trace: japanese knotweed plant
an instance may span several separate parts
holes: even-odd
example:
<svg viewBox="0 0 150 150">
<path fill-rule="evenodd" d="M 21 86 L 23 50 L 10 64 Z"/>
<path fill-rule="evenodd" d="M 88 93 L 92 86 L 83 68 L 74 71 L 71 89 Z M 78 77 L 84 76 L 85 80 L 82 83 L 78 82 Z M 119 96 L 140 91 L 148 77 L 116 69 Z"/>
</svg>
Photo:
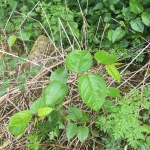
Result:
<svg viewBox="0 0 150 150">
<path fill-rule="evenodd" d="M 63 67 L 59 68 L 52 73 L 50 77 L 50 83 L 44 88 L 43 96 L 38 99 L 32 103 L 29 110 L 24 110 L 17 113 L 10 119 L 8 127 L 10 132 L 14 135 L 17 136 L 23 133 L 27 127 L 30 120 L 36 118 L 35 121 L 40 120 L 39 118 L 46 118 L 50 122 L 55 122 L 56 117 L 52 117 L 57 114 L 53 112 L 59 112 L 61 108 L 62 102 L 67 94 L 68 90 L 67 82 L 68 78 L 68 71 L 77 73 L 78 81 L 78 90 L 83 101 L 90 108 L 98 113 L 105 101 L 106 96 L 115 97 L 119 96 L 119 90 L 115 88 L 111 87 L 107 88 L 106 83 L 104 79 L 101 74 L 97 73 L 90 73 L 92 74 L 85 73 L 92 67 L 93 61 L 93 57 L 89 51 L 85 50 L 79 51 L 81 50 L 75 50 L 67 55 L 65 62 L 67 70 Z M 78 139 L 82 142 L 88 137 L 89 130 L 88 127 L 81 125 L 90 122 L 89 116 L 84 112 L 83 112 L 77 108 L 69 106 L 68 111 L 68 117 L 63 116 L 65 121 L 69 122 L 67 129 L 67 136 L 69 140 L 77 134 Z M 115 62 L 118 60 L 115 56 L 108 53 L 102 50 L 95 53 L 94 57 L 98 63 L 104 64 L 108 73 L 115 79 L 120 83 L 121 78 L 119 72 L 115 66 L 120 64 Z M 79 120 L 81 127 L 76 125 Z"/>
</svg>

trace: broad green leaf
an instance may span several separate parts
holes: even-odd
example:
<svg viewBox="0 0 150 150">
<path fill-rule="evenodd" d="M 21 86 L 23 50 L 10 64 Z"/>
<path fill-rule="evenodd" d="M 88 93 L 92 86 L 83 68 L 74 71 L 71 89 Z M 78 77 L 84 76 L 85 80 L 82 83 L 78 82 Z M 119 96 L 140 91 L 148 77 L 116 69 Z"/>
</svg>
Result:
<svg viewBox="0 0 150 150">
<path fill-rule="evenodd" d="M 147 136 L 146 138 L 146 142 L 150 147 L 150 136 Z"/>
<path fill-rule="evenodd" d="M 89 131 L 88 127 L 84 126 L 79 126 L 77 130 L 77 136 L 80 142 L 86 141 L 84 140 L 88 137 Z"/>
<path fill-rule="evenodd" d="M 115 31 L 113 30 L 109 30 L 108 33 L 107 38 L 111 41 L 112 41 L 112 37 L 113 37 Z"/>
<path fill-rule="evenodd" d="M 68 70 L 73 72 L 80 73 L 88 71 L 91 68 L 92 64 L 92 55 L 86 50 L 81 50 L 83 51 L 77 50 L 75 50 L 73 51 L 67 55 L 66 60 L 66 66 Z"/>
<path fill-rule="evenodd" d="M 11 35 L 8 39 L 8 43 L 9 47 L 12 47 L 14 44 L 17 38 L 15 35 Z"/>
<path fill-rule="evenodd" d="M 95 57 L 96 61 L 102 64 L 111 64 L 116 62 L 117 61 L 117 57 L 111 54 L 109 54 L 109 53 L 102 50 L 100 51 L 99 51 L 94 54 L 94 59 Z"/>
<path fill-rule="evenodd" d="M 102 107 L 103 109 L 109 112 L 117 112 L 117 108 L 118 109 L 115 104 L 111 101 L 109 100 L 105 100 L 105 101 Z"/>
<path fill-rule="evenodd" d="M 54 110 L 49 114 L 48 119 L 49 123 L 50 121 L 50 126 L 52 127 L 56 127 L 54 126 L 59 123 L 61 119 L 61 116 L 59 112 L 55 110 Z"/>
<path fill-rule="evenodd" d="M 29 110 L 23 110 L 25 111 L 21 111 L 12 116 L 9 122 L 9 127 L 12 126 L 20 126 L 24 125 L 28 123 L 32 116 L 32 115 Z"/>
<path fill-rule="evenodd" d="M 42 96 L 41 98 L 39 98 L 31 104 L 30 108 L 30 112 L 33 114 L 35 114 L 39 111 L 37 110 L 43 107 L 46 107 L 47 106 L 44 101 Z"/>
<path fill-rule="evenodd" d="M 44 117 L 50 114 L 51 112 L 52 110 L 53 112 L 53 109 L 49 107 L 44 107 L 39 109 L 38 110 L 38 116 L 40 117 Z"/>
<path fill-rule="evenodd" d="M 81 119 L 82 115 L 82 113 L 78 108 L 74 107 L 71 107 L 71 105 L 68 109 L 68 113 L 71 120 L 75 121 L 79 121 L 77 120 Z"/>
<path fill-rule="evenodd" d="M 62 84 L 66 84 L 68 77 L 68 73 L 66 69 L 62 67 L 60 68 L 59 68 L 53 72 L 52 73 L 50 77 L 50 81 L 53 82 L 54 81 L 58 81 L 62 83 Z"/>
<path fill-rule="evenodd" d="M 119 96 L 120 94 L 119 90 L 113 87 L 108 87 L 107 90 L 108 97 L 109 96 L 113 98 L 115 98 Z"/>
<path fill-rule="evenodd" d="M 13 0 L 14 1 L 8 1 L 9 5 L 11 6 L 13 10 L 15 10 L 18 4 L 17 1 Z"/>
<path fill-rule="evenodd" d="M 143 12 L 141 18 L 142 16 L 142 20 L 145 25 L 149 27 L 150 27 L 150 13 L 148 12 Z"/>
<path fill-rule="evenodd" d="M 144 29 L 144 26 L 140 18 L 136 18 L 138 19 L 133 20 L 132 19 L 130 23 L 133 30 L 143 33 Z"/>
<path fill-rule="evenodd" d="M 29 41 L 30 38 L 32 34 L 30 33 L 32 32 L 21 32 L 20 37 L 21 40 L 25 41 Z"/>
<path fill-rule="evenodd" d="M 125 36 L 126 33 L 127 32 L 120 27 L 118 27 L 114 32 L 112 36 L 112 41 L 113 43 L 120 40 L 121 39 Z"/>
<path fill-rule="evenodd" d="M 47 105 L 48 106 L 52 107 L 56 105 L 54 104 L 58 104 L 61 103 L 63 99 L 64 99 L 67 94 L 68 88 L 67 86 L 57 81 L 54 81 L 50 83 L 44 90 L 44 97 L 43 95 L 44 100 Z"/>
<path fill-rule="evenodd" d="M 66 129 L 66 133 L 68 140 L 69 140 L 74 137 L 77 133 L 77 125 L 73 123 L 72 123 L 68 124 L 68 125 Z"/>
<path fill-rule="evenodd" d="M 104 18 L 104 22 L 108 23 L 111 19 L 111 13 L 105 13 Z"/>
<path fill-rule="evenodd" d="M 10 132 L 12 135 L 17 136 L 23 133 L 27 127 L 28 124 L 25 124 L 21 126 L 8 126 L 8 128 Z"/>
<path fill-rule="evenodd" d="M 123 7 L 122 11 L 121 9 L 124 19 L 124 20 L 128 21 L 127 22 L 135 18 L 136 16 L 137 15 L 130 11 L 131 10 L 127 7 L 128 8 Z"/>
<path fill-rule="evenodd" d="M 86 123 L 90 121 L 90 118 L 88 114 L 84 112 L 82 112 L 82 116 L 80 120 L 81 120 L 82 123 Z"/>
<path fill-rule="evenodd" d="M 94 74 L 85 75 L 81 75 L 78 79 L 78 87 L 81 97 L 85 104 L 91 108 L 92 109 L 98 112 L 103 104 L 105 100 L 107 90 L 105 81 L 100 74 L 96 73 L 92 73 Z"/>
<path fill-rule="evenodd" d="M 129 4 L 130 6 L 130 10 L 136 14 L 137 14 L 141 13 L 144 9 L 142 5 L 140 4 L 138 0 L 130 0 Z"/>
<path fill-rule="evenodd" d="M 146 133 L 150 133 L 150 126 L 145 124 L 142 126 L 142 128 Z"/>
<path fill-rule="evenodd" d="M 97 2 L 93 9 L 94 10 L 99 10 L 103 8 L 103 3 L 102 2 L 98 2 L 98 4 Z"/>
<path fill-rule="evenodd" d="M 105 66 L 108 73 L 115 79 L 119 82 L 121 81 L 121 76 L 119 72 L 115 66 L 114 64 L 110 64 L 112 65 L 107 65 Z"/>
</svg>

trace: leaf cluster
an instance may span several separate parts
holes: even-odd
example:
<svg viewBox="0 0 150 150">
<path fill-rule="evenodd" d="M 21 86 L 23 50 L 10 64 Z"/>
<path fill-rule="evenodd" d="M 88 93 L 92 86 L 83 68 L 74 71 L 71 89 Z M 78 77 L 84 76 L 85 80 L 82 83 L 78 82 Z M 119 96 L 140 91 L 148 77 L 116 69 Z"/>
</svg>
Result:
<svg viewBox="0 0 150 150">
<path fill-rule="evenodd" d="M 106 112 L 100 115 L 99 115 L 98 119 L 96 123 L 97 127 L 100 127 L 103 132 L 107 132 L 111 137 L 113 134 L 114 139 L 117 140 L 124 140 L 132 147 L 136 149 L 138 147 L 144 142 L 147 144 L 144 132 L 149 133 L 150 126 L 144 124 L 140 122 L 140 118 L 141 118 L 139 114 L 140 109 L 148 109 L 150 108 L 149 99 L 148 97 L 142 98 L 141 95 L 138 90 L 134 90 L 132 89 L 129 96 L 126 96 L 120 99 L 118 99 L 118 103 L 116 106 L 114 103 L 106 101 L 106 103 L 104 103 L 103 108 Z"/>
<path fill-rule="evenodd" d="M 48 133 L 50 140 L 52 140 L 59 135 L 59 130 L 64 128 L 63 122 L 69 122 L 66 129 L 66 133 L 69 140 L 76 135 L 81 143 L 88 138 L 89 134 L 89 128 L 84 125 L 90 122 L 90 118 L 88 114 L 82 111 L 75 107 L 70 106 L 68 109 L 68 116 L 64 116 L 62 110 L 61 111 L 62 106 L 62 102 L 66 96 L 68 91 L 68 87 L 67 83 L 68 79 L 68 72 L 65 68 L 61 67 L 53 72 L 50 77 L 50 82 L 45 88 L 43 92 L 43 96 L 34 101 L 30 107 L 30 110 L 24 110 L 17 113 L 13 115 L 9 122 L 8 128 L 11 133 L 16 136 L 24 132 L 30 120 L 33 119 L 35 126 L 36 124 L 42 134 L 40 134 L 44 139 L 47 133 Z M 78 77 L 78 90 L 84 103 L 90 108 L 98 113 L 106 100 L 106 96 L 113 98 L 118 97 L 120 93 L 118 89 L 111 87 L 107 88 L 106 83 L 103 77 L 98 73 L 84 74 L 91 68 L 93 61 L 93 56 L 86 50 L 74 50 L 67 55 L 65 63 L 66 67 L 69 71 L 77 73 Z M 95 53 L 94 57 L 100 64 L 106 65 L 106 71 L 115 79 L 120 82 L 121 77 L 115 65 L 119 65 L 116 63 L 117 59 L 114 55 L 108 54 L 110 53 L 103 51 L 103 50 Z M 39 128 L 38 124 L 38 120 L 42 120 L 45 119 L 44 125 L 42 125 L 42 121 L 39 125 L 42 126 Z M 95 135 L 94 130 L 92 134 Z M 112 67 L 115 68 L 113 71 Z M 22 75 L 19 77 L 22 78 Z"/>
</svg>

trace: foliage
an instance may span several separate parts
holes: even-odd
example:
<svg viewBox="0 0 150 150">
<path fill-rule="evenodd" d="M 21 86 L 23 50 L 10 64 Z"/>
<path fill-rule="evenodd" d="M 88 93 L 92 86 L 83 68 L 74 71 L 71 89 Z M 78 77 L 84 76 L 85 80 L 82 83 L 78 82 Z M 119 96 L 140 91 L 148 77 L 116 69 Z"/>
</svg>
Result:
<svg viewBox="0 0 150 150">
<path fill-rule="evenodd" d="M 27 144 L 27 147 L 30 149 L 34 150 L 38 150 L 39 149 L 40 139 L 39 141 L 39 137 L 36 133 L 32 132 L 34 133 L 28 135 L 27 138 L 29 142 L 29 144 Z"/>
<path fill-rule="evenodd" d="M 43 118 L 48 118 L 48 120 L 43 126 L 40 130 L 42 130 L 43 135 L 45 129 L 49 134 L 50 140 L 54 139 L 54 137 L 58 137 L 59 133 L 60 125 L 62 125 L 64 121 L 70 122 L 67 127 L 66 132 L 67 136 L 70 141 L 76 134 L 81 143 L 89 136 L 89 128 L 81 124 L 87 124 L 90 120 L 88 114 L 82 111 L 77 108 L 69 106 L 68 110 L 68 114 L 69 118 L 68 117 L 64 117 L 60 114 L 62 102 L 66 95 L 68 90 L 68 86 L 66 85 L 68 76 L 68 71 L 63 68 L 57 68 L 52 74 L 50 78 L 51 82 L 45 88 L 42 97 L 33 102 L 30 107 L 30 111 L 26 110 L 21 111 L 12 116 L 9 122 L 9 130 L 12 134 L 16 136 L 24 132 L 29 122 L 34 115 L 36 115 L 36 119 L 34 120 L 35 124 L 38 124 L 38 120 Z M 85 104 L 92 109 L 97 112 L 99 112 L 101 107 L 104 104 L 107 93 L 111 97 L 115 97 L 119 96 L 119 91 L 116 89 L 111 87 L 107 88 L 105 81 L 102 76 L 98 73 L 93 73 L 89 74 L 81 74 L 78 78 L 78 89 L 82 99 Z M 85 72 L 89 70 L 92 64 L 92 55 L 87 51 L 73 50 L 66 58 L 66 66 L 69 71 L 73 71 L 79 73 Z M 100 55 L 104 55 L 115 58 L 116 57 L 104 51 L 101 51 L 101 53 L 96 53 L 97 59 L 101 63 L 101 59 Z M 108 64 L 115 63 L 116 59 L 111 63 L 107 58 L 102 64 Z M 86 54 L 88 57 L 88 59 L 85 58 Z M 80 121 L 80 125 L 76 124 Z M 71 60 L 76 60 L 76 65 L 75 62 Z M 49 129 L 51 125 L 51 131 Z M 57 77 L 56 79 L 55 74 Z M 48 125 L 48 130 L 47 128 Z"/>
<path fill-rule="evenodd" d="M 83 110 L 70 106 L 68 110 L 67 116 L 64 116 L 64 108 L 62 107 L 63 101 L 68 93 L 69 87 L 67 83 L 68 79 L 68 72 L 74 72 L 77 76 L 77 85 L 81 98 L 86 106 L 93 110 L 99 115 L 96 126 L 104 132 L 105 136 L 102 140 L 106 146 L 106 149 L 123 149 L 122 143 L 128 144 L 132 148 L 141 150 L 145 149 L 149 149 L 149 137 L 150 129 L 149 124 L 150 122 L 149 99 L 148 99 L 150 91 L 149 85 L 143 87 L 140 94 L 138 90 L 131 90 L 130 96 L 120 97 L 120 93 L 118 89 L 111 87 L 107 87 L 104 78 L 98 73 L 90 73 L 88 72 L 92 66 L 94 58 L 99 63 L 105 66 L 106 72 L 117 81 L 121 82 L 121 76 L 116 66 L 119 66 L 116 62 L 118 57 L 133 59 L 137 56 L 139 49 L 143 48 L 142 42 L 150 39 L 149 32 L 150 28 L 150 2 L 146 0 L 141 1 L 137 0 L 131 0 L 127 1 L 119 0 L 102 0 L 88 1 L 84 0 L 78 1 L 74 0 L 70 1 L 54 0 L 50 1 L 46 0 L 40 2 L 37 0 L 18 1 L 14 0 L 9 1 L 5 0 L 0 3 L 0 28 L 3 28 L 6 33 L 10 35 L 8 39 L 8 44 L 11 49 L 17 39 L 23 40 L 26 44 L 30 46 L 29 41 L 33 40 L 37 37 L 39 33 L 45 31 L 57 45 L 67 48 L 73 44 L 75 50 L 68 54 L 65 63 L 67 70 L 61 67 L 54 71 L 51 75 L 49 84 L 45 88 L 42 96 L 33 102 L 29 110 L 24 110 L 17 113 L 12 116 L 9 122 L 8 128 L 13 135 L 17 136 L 24 132 L 30 122 L 34 122 L 34 126 L 37 130 L 37 133 L 32 133 L 28 137 L 29 143 L 27 146 L 31 149 L 38 149 L 39 143 L 48 137 L 50 141 L 58 137 L 61 130 L 66 129 L 66 134 L 69 141 L 76 135 L 80 142 L 84 142 L 91 135 L 98 137 L 99 135 L 89 128 L 90 116 Z M 17 76 L 11 70 L 24 63 L 23 59 L 13 58 L 9 56 L 5 56 L 0 59 L 0 74 L 2 77 L 2 84 L 0 92 L 0 96 L 5 94 L 10 84 L 9 76 Z M 25 86 L 26 78 L 32 78 L 41 68 L 36 66 L 33 70 L 27 70 L 22 74 L 17 74 L 18 87 L 25 92 Z M 143 53 L 135 60 L 141 63 L 144 59 L 145 55 Z M 4 36 L 0 34 L 0 41 L 6 40 Z M 117 102 L 110 101 L 118 96 Z M 131 46 L 138 46 L 130 51 Z M 93 57 L 90 52 L 95 52 Z M 109 49 L 110 53 L 105 51 Z M 76 50 L 77 49 L 86 49 L 84 50 Z"/>
<path fill-rule="evenodd" d="M 71 1 L 55 0 L 50 1 L 44 0 L 40 3 L 37 4 L 38 0 L 29 0 L 22 4 L 21 0 L 17 1 L 13 0 L 11 1 L 4 1 L 0 7 L 1 17 L 0 28 L 5 27 L 8 18 L 12 10 L 20 11 L 24 15 L 29 15 L 24 22 L 23 21 L 23 16 L 19 15 L 16 19 L 16 12 L 12 14 L 10 20 L 5 28 L 7 33 L 14 33 L 15 31 L 17 37 L 25 41 L 29 41 L 30 39 L 34 39 L 44 27 L 53 40 L 60 46 L 62 41 L 65 48 L 69 46 L 68 43 L 72 44 L 74 41 L 78 41 L 82 49 L 86 49 L 92 51 L 97 51 L 100 49 L 116 49 L 116 45 L 123 45 L 123 48 L 128 49 L 131 45 L 135 45 L 135 40 L 135 35 L 138 35 L 137 39 L 140 42 L 136 44 L 141 44 L 143 41 L 143 39 L 147 40 L 149 39 L 150 15 L 150 2 L 146 0 L 142 1 L 135 0 L 125 1 L 121 0 L 107 1 L 105 0 L 101 1 L 99 0 L 88 2 L 85 0 L 80 1 L 79 3 L 75 0 Z M 75 45 L 74 43 L 75 48 L 78 48 L 77 42 Z M 43 25 L 41 27 L 40 21 Z M 33 10 L 31 9 L 36 6 Z M 22 26 L 19 25 L 24 23 Z M 19 31 L 21 28 L 21 32 Z M 138 61 L 142 61 L 141 59 Z M 130 55 L 130 53 L 127 54 Z"/>
<path fill-rule="evenodd" d="M 146 144 L 144 133 L 146 130 L 147 134 L 150 127 L 150 126 L 144 125 L 141 124 L 139 120 L 140 119 L 139 112 L 140 109 L 144 109 L 149 110 L 150 106 L 149 102 L 149 98 L 147 97 L 142 98 L 138 90 L 131 90 L 129 97 L 128 95 L 120 99 L 118 99 L 118 104 L 116 105 L 112 103 L 104 103 L 103 107 L 106 112 L 100 115 L 99 115 L 98 119 L 96 123 L 97 127 L 99 127 L 105 132 L 106 132 L 116 140 L 125 140 L 129 145 L 135 149 L 137 149 L 137 147 L 141 146 L 143 140 Z M 106 104 L 107 106 L 107 107 L 105 106 Z"/>
</svg>

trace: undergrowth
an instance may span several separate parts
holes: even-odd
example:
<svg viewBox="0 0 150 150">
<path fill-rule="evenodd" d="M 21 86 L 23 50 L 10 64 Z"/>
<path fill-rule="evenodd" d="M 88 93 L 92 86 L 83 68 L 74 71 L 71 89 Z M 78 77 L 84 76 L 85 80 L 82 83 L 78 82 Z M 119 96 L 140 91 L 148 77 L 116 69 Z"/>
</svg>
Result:
<svg viewBox="0 0 150 150">
<path fill-rule="evenodd" d="M 83 147 L 88 149 L 113 150 L 123 150 L 127 149 L 142 150 L 150 150 L 150 103 L 149 66 L 149 53 L 147 49 L 149 46 L 150 8 L 149 10 L 150 2 L 147 0 L 140 1 L 136 0 L 125 1 L 121 0 L 109 0 L 97 1 L 77 0 L 69 1 L 55 0 L 49 1 L 45 0 L 41 1 L 36 0 L 18 1 L 15 0 L 9 1 L 4 0 L 0 2 L 0 27 L 1 29 L 0 42 L 4 43 L 7 41 L 6 51 L 2 48 L 0 51 L 0 76 L 1 80 L 0 85 L 1 86 L 0 95 L 2 98 L 8 94 L 9 89 L 19 88 L 24 99 L 22 111 L 16 106 L 18 101 L 16 99 L 14 105 L 9 99 L 9 95 L 7 100 L 11 103 L 7 109 L 11 109 L 13 105 L 19 112 L 13 112 L 12 116 L 9 120 L 8 126 L 9 132 L 13 135 L 17 137 L 24 132 L 22 139 L 26 141 L 22 147 L 37 150 L 43 146 L 46 148 L 59 149 L 82 149 Z M 34 99 L 34 92 L 28 97 L 24 97 L 29 90 L 25 85 L 28 80 L 36 76 L 43 69 L 42 66 L 35 66 L 34 68 L 21 71 L 21 68 L 24 64 L 35 40 L 40 34 L 46 35 L 55 43 L 57 47 L 61 47 L 64 51 L 60 52 L 64 62 L 64 67 L 58 67 L 46 74 L 51 76 L 40 88 L 40 95 L 38 92 L 38 98 Z M 139 80 L 141 82 L 140 86 L 133 86 L 132 77 L 129 84 L 130 75 L 125 79 L 126 72 L 129 67 L 124 70 L 118 68 L 129 62 L 129 66 L 135 62 L 136 66 L 148 64 L 146 70 L 144 67 L 140 76 L 144 76 L 143 81 Z M 16 53 L 18 40 L 22 42 L 24 55 L 17 55 Z M 74 96 L 77 92 L 80 101 L 70 100 L 66 99 Z M 126 85 L 128 93 L 123 89 L 119 90 L 117 85 Z M 100 71 L 95 70 L 100 66 L 103 66 Z M 72 75 L 76 77 L 72 80 L 68 80 Z M 123 60 L 123 62 L 117 62 L 117 60 Z"/>
</svg>

